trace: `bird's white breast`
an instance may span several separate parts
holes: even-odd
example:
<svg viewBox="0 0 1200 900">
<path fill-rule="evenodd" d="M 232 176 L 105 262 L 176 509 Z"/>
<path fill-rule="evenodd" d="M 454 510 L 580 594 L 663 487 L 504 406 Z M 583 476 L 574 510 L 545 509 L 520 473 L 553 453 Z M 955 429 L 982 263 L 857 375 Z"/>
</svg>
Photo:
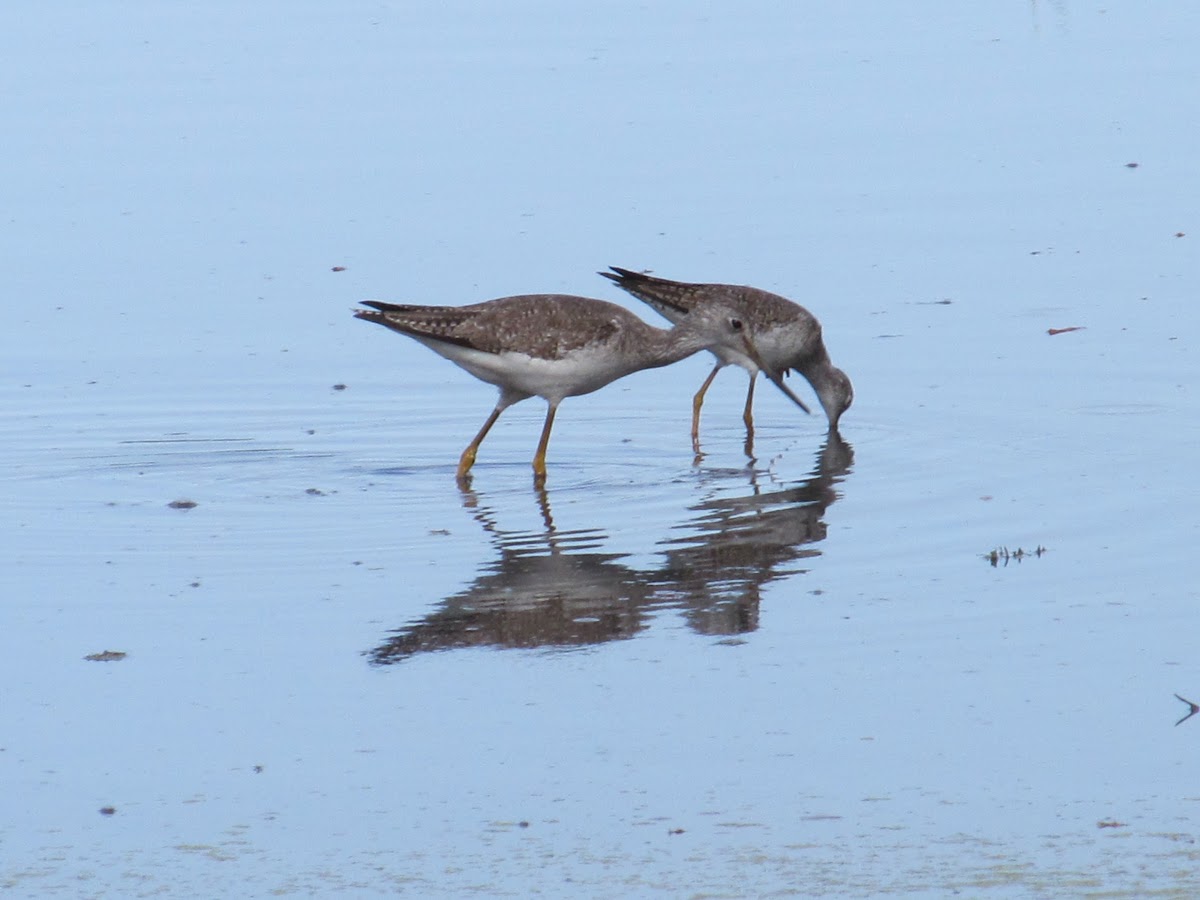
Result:
<svg viewBox="0 0 1200 900">
<path fill-rule="evenodd" d="M 597 348 L 576 349 L 559 359 L 543 359 L 515 351 L 491 353 L 451 344 L 423 342 L 444 357 L 451 360 L 477 378 L 511 392 L 557 400 L 595 391 L 628 372 L 625 368 L 616 366 L 613 358 Z"/>
</svg>

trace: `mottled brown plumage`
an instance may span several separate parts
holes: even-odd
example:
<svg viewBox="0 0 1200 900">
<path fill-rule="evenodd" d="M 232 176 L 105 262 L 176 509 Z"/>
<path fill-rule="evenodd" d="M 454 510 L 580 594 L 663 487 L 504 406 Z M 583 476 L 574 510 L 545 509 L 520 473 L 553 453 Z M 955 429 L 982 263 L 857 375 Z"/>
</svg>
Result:
<svg viewBox="0 0 1200 900">
<path fill-rule="evenodd" d="M 496 355 L 519 347 L 520 352 L 536 358 L 554 360 L 591 344 L 602 344 L 613 340 L 623 327 L 640 330 L 639 326 L 651 327 L 622 307 L 605 301 L 559 295 L 524 295 L 457 307 L 388 304 L 375 301 L 363 301 L 378 312 L 356 311 L 357 316 L 414 337 L 429 337 Z"/>
</svg>

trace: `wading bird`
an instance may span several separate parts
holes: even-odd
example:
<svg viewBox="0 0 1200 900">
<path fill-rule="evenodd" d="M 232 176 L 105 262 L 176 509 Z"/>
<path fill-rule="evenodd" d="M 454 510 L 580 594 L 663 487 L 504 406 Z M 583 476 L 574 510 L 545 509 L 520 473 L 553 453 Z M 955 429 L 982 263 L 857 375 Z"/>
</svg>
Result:
<svg viewBox="0 0 1200 900">
<path fill-rule="evenodd" d="M 749 433 L 753 430 L 752 409 L 756 376 L 759 370 L 785 375 L 788 369 L 796 370 L 809 382 L 819 399 L 832 430 L 836 430 L 840 417 L 853 402 L 853 389 L 848 375 L 833 365 L 824 344 L 820 322 L 805 308 L 785 298 L 752 287 L 720 284 L 700 284 L 672 281 L 612 266 L 611 271 L 598 273 L 649 305 L 673 323 L 681 323 L 696 313 L 711 307 L 720 307 L 741 318 L 746 329 L 754 335 L 754 343 L 760 357 L 757 361 L 733 342 L 723 342 L 708 349 L 717 357 L 717 364 L 693 398 L 692 439 L 698 450 L 700 412 L 706 392 L 721 368 L 733 364 L 748 370 L 750 381 L 743 417 Z M 772 380 L 807 413 L 809 409 L 774 376 Z"/>
<path fill-rule="evenodd" d="M 738 313 L 715 302 L 693 310 L 677 309 L 681 323 L 672 329 L 655 328 L 624 308 L 605 301 L 561 295 L 521 295 L 459 307 L 402 305 L 363 300 L 368 309 L 354 310 L 354 315 L 413 338 L 478 378 L 499 388 L 499 401 L 477 434 L 461 455 L 456 473 L 460 481 L 466 478 L 484 438 L 507 406 L 536 395 L 548 401 L 547 414 L 532 465 L 536 481 L 544 481 L 546 449 L 557 409 L 564 398 L 593 392 L 617 379 L 640 370 L 668 365 L 704 349 L 733 347 L 782 388 L 782 378 L 760 357 L 751 332 Z"/>
</svg>

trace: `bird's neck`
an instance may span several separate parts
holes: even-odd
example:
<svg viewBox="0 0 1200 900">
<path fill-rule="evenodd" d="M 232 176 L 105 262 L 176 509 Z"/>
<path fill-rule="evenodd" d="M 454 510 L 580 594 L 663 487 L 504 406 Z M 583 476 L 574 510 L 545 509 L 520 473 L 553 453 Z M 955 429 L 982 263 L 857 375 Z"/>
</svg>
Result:
<svg viewBox="0 0 1200 900">
<path fill-rule="evenodd" d="M 674 363 L 711 346 L 713 342 L 703 332 L 693 327 L 686 321 L 670 329 L 655 329 L 659 332 L 654 350 L 654 360 L 650 367 L 659 367 Z"/>
</svg>

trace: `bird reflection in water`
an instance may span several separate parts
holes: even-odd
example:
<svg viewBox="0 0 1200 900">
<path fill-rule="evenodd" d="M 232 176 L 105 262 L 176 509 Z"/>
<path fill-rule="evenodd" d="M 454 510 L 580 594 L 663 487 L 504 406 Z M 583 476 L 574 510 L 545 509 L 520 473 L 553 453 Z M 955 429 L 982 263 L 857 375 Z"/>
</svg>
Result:
<svg viewBox="0 0 1200 900">
<path fill-rule="evenodd" d="M 761 589 L 770 582 L 805 570 L 791 563 L 820 555 L 813 545 L 826 538 L 825 511 L 839 498 L 835 487 L 849 472 L 853 463 L 853 448 L 835 431 L 831 431 L 820 451 L 813 474 L 803 482 L 774 490 L 759 483 L 765 476 L 760 470 L 750 469 L 751 493 L 738 496 L 715 496 L 690 508 L 697 515 L 675 528 L 686 534 L 659 542 L 665 550 L 665 563 L 654 575 L 659 585 L 655 601 L 682 609 L 690 626 L 699 634 L 734 635 L 757 629 Z"/>
<path fill-rule="evenodd" d="M 673 528 L 682 535 L 660 541 L 662 566 L 647 571 L 623 564 L 628 554 L 599 551 L 610 538 L 599 529 L 559 530 L 554 523 L 548 492 L 542 486 L 534 489 L 542 521 L 541 530 L 511 531 L 498 527 L 496 511 L 468 486 L 461 489 L 464 507 L 490 536 L 499 554 L 465 589 L 449 597 L 422 619 L 399 630 L 368 654 L 373 664 L 391 664 L 423 652 L 470 647 L 521 648 L 578 647 L 631 637 L 646 627 L 652 615 L 663 608 L 680 608 L 695 632 L 711 635 L 736 635 L 756 629 L 762 586 L 800 570 L 790 564 L 819 554 L 812 546 L 826 536 L 825 511 L 838 497 L 835 487 L 850 471 L 854 451 L 834 430 L 822 448 L 810 478 L 778 489 L 759 484 L 768 475 L 757 469 L 737 470 L 739 478 L 749 477 L 751 492 L 728 497 L 724 473 L 712 473 L 720 493 L 691 507 L 692 517 Z"/>
<path fill-rule="evenodd" d="M 420 652 L 478 646 L 521 648 L 582 646 L 630 637 L 643 627 L 652 591 L 643 574 L 618 562 L 627 554 L 594 552 L 607 541 L 607 535 L 596 529 L 559 531 L 554 524 L 546 488 L 534 487 L 543 522 L 543 531 L 505 531 L 496 524 L 494 510 L 482 504 L 478 493 L 465 486 L 461 490 L 464 506 L 490 535 L 499 553 L 499 559 L 487 565 L 467 588 L 443 601 L 439 608 L 368 653 L 375 664 L 393 663 Z"/>
</svg>

